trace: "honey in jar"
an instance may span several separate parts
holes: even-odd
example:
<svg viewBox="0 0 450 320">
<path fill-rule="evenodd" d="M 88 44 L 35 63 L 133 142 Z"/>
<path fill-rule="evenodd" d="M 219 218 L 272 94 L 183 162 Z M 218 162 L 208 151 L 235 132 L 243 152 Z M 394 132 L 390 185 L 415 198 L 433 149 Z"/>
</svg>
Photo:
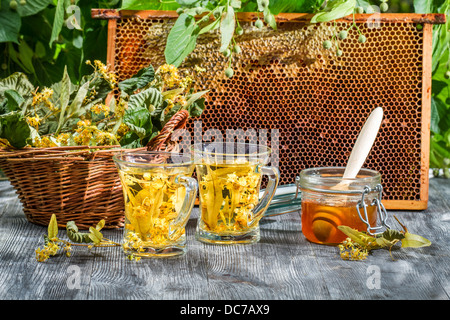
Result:
<svg viewBox="0 0 450 320">
<path fill-rule="evenodd" d="M 350 179 L 341 187 L 336 189 L 336 187 L 342 180 L 342 176 L 345 168 L 339 168 L 332 167 L 328 168 L 314 168 L 303 170 L 300 175 L 300 186 L 302 197 L 301 219 L 302 223 L 302 232 L 307 240 L 315 243 L 324 244 L 340 244 L 347 236 L 337 228 L 342 224 L 360 231 L 366 231 L 376 226 L 378 214 L 378 208 L 373 201 L 379 197 L 379 193 L 375 190 L 381 179 L 380 174 L 376 171 L 366 169 L 362 169 L 355 179 Z M 362 195 L 364 190 L 370 190 L 363 197 Z"/>
<path fill-rule="evenodd" d="M 360 231 L 365 231 L 367 228 L 366 224 L 360 219 L 357 209 L 354 203 L 343 203 L 342 206 L 333 206 L 313 201 L 306 201 L 302 203 L 302 231 L 305 237 L 310 241 L 323 244 L 334 244 L 341 243 L 347 236 L 337 228 L 340 225 L 344 225 L 349 226 Z M 376 223 L 376 206 L 370 206 L 366 208 L 371 226 Z"/>
</svg>

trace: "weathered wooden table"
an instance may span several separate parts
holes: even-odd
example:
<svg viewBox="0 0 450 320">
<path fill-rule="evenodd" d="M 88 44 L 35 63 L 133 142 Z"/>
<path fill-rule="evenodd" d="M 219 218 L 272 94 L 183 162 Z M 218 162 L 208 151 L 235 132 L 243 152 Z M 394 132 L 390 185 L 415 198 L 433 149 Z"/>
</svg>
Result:
<svg viewBox="0 0 450 320">
<path fill-rule="evenodd" d="M 430 182 L 430 197 L 428 209 L 424 211 L 398 212 L 389 211 L 391 220 L 394 213 L 408 227 L 410 232 L 422 235 L 433 243 L 429 248 L 399 248 L 392 250 L 392 258 L 387 249 L 375 250 L 365 261 L 345 261 L 340 258 L 338 247 L 318 245 L 307 242 L 301 232 L 301 222 L 298 212 L 264 219 L 261 224 L 261 242 L 251 245 L 218 246 L 204 244 L 193 240 L 198 210 L 194 212 L 187 226 L 188 252 L 182 257 L 167 259 L 149 259 L 138 261 L 128 261 L 120 248 L 97 248 L 91 251 L 85 248 L 74 248 L 71 258 L 60 254 L 42 263 L 35 260 L 35 249 L 41 246 L 46 227 L 32 224 L 26 220 L 17 197 L 7 181 L 0 181 L 0 299 L 5 300 L 117 300 L 188 300 L 192 301 L 221 300 L 253 300 L 261 304 L 270 300 L 339 300 L 343 299 L 380 300 L 395 299 L 448 300 L 450 296 L 450 180 L 434 177 Z M 122 230 L 103 230 L 104 236 L 116 241 L 121 241 Z M 181 313 L 181 308 L 176 307 L 172 312 Z"/>
</svg>

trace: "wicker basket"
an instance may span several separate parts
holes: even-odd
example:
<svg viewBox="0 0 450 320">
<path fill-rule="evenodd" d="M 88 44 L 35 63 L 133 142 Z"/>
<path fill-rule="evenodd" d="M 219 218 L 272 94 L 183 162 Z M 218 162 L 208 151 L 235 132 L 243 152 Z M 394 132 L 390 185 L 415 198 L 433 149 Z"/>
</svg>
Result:
<svg viewBox="0 0 450 320">
<path fill-rule="evenodd" d="M 48 225 L 52 214 L 56 215 L 59 227 L 64 227 L 68 221 L 75 221 L 79 229 L 86 229 L 98 223 L 101 219 L 105 220 L 105 229 L 111 229 L 123 227 L 124 223 L 124 208 L 122 187 L 118 173 L 112 158 L 118 151 L 161 150 L 171 151 L 176 145 L 170 139 L 173 130 L 183 128 L 189 115 L 186 110 L 182 110 L 173 116 L 156 137 L 150 141 L 146 147 L 137 149 L 122 149 L 118 146 L 92 147 L 86 146 L 39 148 L 26 148 L 18 150 L 12 150 L 0 149 L 0 166 L 14 188 L 22 204 L 27 220 L 38 225 Z"/>
<path fill-rule="evenodd" d="M 15 189 L 23 206 L 24 212 L 28 221 L 41 225 L 48 225 L 52 213 L 56 215 L 59 226 L 63 227 L 69 220 L 74 220 L 80 229 L 86 229 L 95 224 L 101 219 L 105 219 L 105 228 L 123 227 L 123 197 L 119 177 L 111 156 L 120 149 L 109 146 L 108 149 L 93 149 L 89 147 L 63 147 L 41 148 L 28 148 L 13 151 L 3 150 L 0 154 L 0 166 Z"/>
</svg>

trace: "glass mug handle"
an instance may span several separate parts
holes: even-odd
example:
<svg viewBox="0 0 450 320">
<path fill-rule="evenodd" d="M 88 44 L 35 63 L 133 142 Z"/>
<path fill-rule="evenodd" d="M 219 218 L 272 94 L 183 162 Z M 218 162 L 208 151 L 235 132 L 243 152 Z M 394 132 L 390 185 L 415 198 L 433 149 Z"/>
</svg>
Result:
<svg viewBox="0 0 450 320">
<path fill-rule="evenodd" d="M 279 176 L 280 176 L 278 168 L 267 166 L 262 167 L 258 167 L 257 171 L 261 172 L 263 175 L 267 175 L 269 179 L 267 186 L 263 195 L 259 202 L 253 210 L 253 220 L 249 221 L 248 226 L 251 227 L 261 219 L 269 205 L 272 200 L 277 188 L 279 181 Z"/>
<path fill-rule="evenodd" d="M 181 228 L 185 227 L 188 221 L 194 205 L 196 199 L 198 187 L 197 180 L 191 177 L 188 177 L 180 175 L 175 178 L 175 183 L 183 186 L 186 190 L 184 199 L 177 218 L 173 220 L 170 224 L 169 231 L 169 235 L 170 237 Z"/>
</svg>

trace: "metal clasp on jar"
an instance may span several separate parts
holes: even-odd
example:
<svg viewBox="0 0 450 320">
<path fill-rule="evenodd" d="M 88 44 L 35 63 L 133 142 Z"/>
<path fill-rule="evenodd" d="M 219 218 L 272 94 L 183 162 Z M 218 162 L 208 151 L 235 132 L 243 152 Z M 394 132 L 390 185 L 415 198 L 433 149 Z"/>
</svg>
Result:
<svg viewBox="0 0 450 320">
<path fill-rule="evenodd" d="M 387 213 L 385 208 L 381 201 L 382 197 L 382 184 L 377 184 L 373 189 L 368 186 L 365 186 L 362 192 L 361 200 L 357 204 L 357 210 L 360 218 L 367 226 L 367 232 L 371 235 L 376 235 L 382 233 L 380 230 L 384 228 L 390 229 L 390 226 L 386 223 L 387 219 Z M 365 201 L 365 196 L 371 192 L 378 192 L 378 197 L 372 200 L 371 206 L 377 206 L 377 211 L 381 225 L 371 226 L 369 222 L 367 209 L 367 205 Z M 361 214 L 361 208 L 362 210 L 364 215 Z"/>
</svg>

